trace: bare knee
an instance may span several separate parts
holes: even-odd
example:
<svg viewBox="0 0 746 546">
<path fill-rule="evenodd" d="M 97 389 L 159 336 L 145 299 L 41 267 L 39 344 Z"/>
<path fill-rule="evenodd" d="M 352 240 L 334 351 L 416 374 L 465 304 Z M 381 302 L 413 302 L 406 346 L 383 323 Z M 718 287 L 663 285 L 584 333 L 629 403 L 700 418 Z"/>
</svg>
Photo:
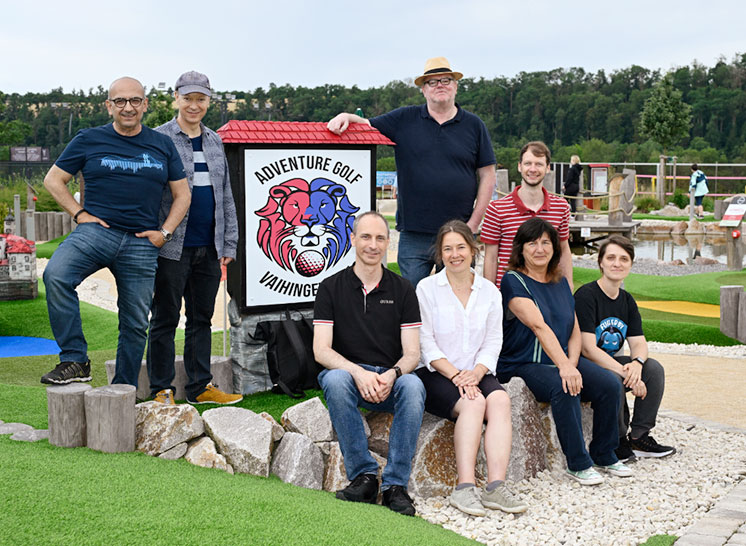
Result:
<svg viewBox="0 0 746 546">
<path fill-rule="evenodd" d="M 489 418 L 490 415 L 494 416 L 510 415 L 511 409 L 511 403 L 507 392 L 500 390 L 491 392 L 486 399 L 486 414 Z"/>
</svg>

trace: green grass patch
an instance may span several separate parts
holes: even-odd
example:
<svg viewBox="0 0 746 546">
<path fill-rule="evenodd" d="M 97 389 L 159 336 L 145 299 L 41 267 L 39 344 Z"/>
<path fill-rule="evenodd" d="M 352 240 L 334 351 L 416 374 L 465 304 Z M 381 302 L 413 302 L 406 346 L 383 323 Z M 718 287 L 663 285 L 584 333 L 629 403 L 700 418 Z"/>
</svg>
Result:
<svg viewBox="0 0 746 546">
<path fill-rule="evenodd" d="M 40 244 L 36 246 L 37 252 L 37 258 L 45 258 L 49 259 L 62 241 L 70 234 L 68 233 L 56 239 L 51 240 Z"/>
<path fill-rule="evenodd" d="M 654 535 L 645 542 L 639 546 L 672 546 L 679 537 L 670 535 Z"/>
<path fill-rule="evenodd" d="M 739 345 L 739 342 L 726 336 L 720 332 L 719 327 L 706 326 L 687 322 L 677 322 L 643 319 L 643 325 L 645 336 L 648 341 L 654 341 L 666 343 L 678 343 L 687 344 L 694 343 L 718 346 L 728 346 Z"/>
<path fill-rule="evenodd" d="M 387 221 L 389 226 L 389 229 L 394 230 L 396 227 L 396 223 L 395 216 L 384 215 L 384 217 Z"/>
<path fill-rule="evenodd" d="M 0 466 L 3 470 L 4 495 L 0 496 L 0 527 L 10 544 L 124 544 L 159 543 L 188 544 L 250 544 L 255 545 L 380 544 L 445 545 L 474 543 L 458 535 L 420 519 L 400 516 L 383 507 L 337 501 L 331 493 L 308 490 L 286 484 L 277 479 L 243 475 L 233 475 L 217 470 L 198 467 L 183 461 L 166 461 L 139 453 L 107 454 L 84 448 L 69 449 L 52 446 L 46 441 L 34 443 L 16 442 L 0 436 Z"/>
<path fill-rule="evenodd" d="M 689 222 L 689 216 L 675 216 L 671 217 L 644 213 L 640 213 L 638 214 L 633 214 L 632 216 L 633 220 L 653 220 L 682 221 Z M 714 216 L 705 216 L 705 219 L 697 219 L 701 223 L 705 223 L 719 221 L 714 219 Z"/>
</svg>

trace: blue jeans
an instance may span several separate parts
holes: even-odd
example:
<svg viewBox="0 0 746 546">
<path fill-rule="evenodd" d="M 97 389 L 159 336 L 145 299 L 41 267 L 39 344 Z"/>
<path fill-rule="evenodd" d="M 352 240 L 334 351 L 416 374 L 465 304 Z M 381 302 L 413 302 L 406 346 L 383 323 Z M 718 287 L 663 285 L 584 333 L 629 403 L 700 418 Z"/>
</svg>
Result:
<svg viewBox="0 0 746 546">
<path fill-rule="evenodd" d="M 83 334 L 78 297 L 75 289 L 86 277 L 107 266 L 115 277 L 118 294 L 119 322 L 119 337 L 117 349 L 115 374 L 112 383 L 137 385 L 147 335 L 148 313 L 152 299 L 155 274 L 159 249 L 146 238 L 137 238 L 134 234 L 111 228 L 106 228 L 96 223 L 82 223 L 60 244 L 47 265 L 43 277 L 46 288 L 48 312 L 52 330 L 60 349 L 60 361 L 86 362 L 87 358 L 87 344 Z"/>
<path fill-rule="evenodd" d="M 210 366 L 211 344 L 211 321 L 221 275 L 220 264 L 214 247 L 183 247 L 180 261 L 159 257 L 155 283 L 155 294 L 153 300 L 147 354 L 147 365 L 152 396 L 164 389 L 176 390 L 172 384 L 175 376 L 174 362 L 175 358 L 174 335 L 179 322 L 182 298 L 185 302 L 186 318 L 184 357 L 185 371 L 188 379 L 185 388 L 187 398 L 192 401 L 203 392 L 212 379 Z"/>
<path fill-rule="evenodd" d="M 338 437 L 348 479 L 352 480 L 361 474 L 376 474 L 379 466 L 368 450 L 368 443 L 359 407 L 374 411 L 389 412 L 394 416 L 390 431 L 387 464 L 382 475 L 382 490 L 398 484 L 406 488 L 410 477 L 411 466 L 422 421 L 425 399 L 425 389 L 420 379 L 414 374 L 406 374 L 397 379 L 388 398 L 382 402 L 377 404 L 368 402 L 363 399 L 350 373 L 340 369 L 324 369 L 319 375 L 319 382 L 323 390 L 333 425 Z M 367 370 L 380 373 L 386 372 L 388 368 L 359 364 Z"/>
<path fill-rule="evenodd" d="M 435 264 L 434 257 L 434 245 L 437 234 L 432 234 L 407 231 L 400 231 L 399 236 L 397 259 L 400 270 L 401 276 L 410 281 L 415 288 L 420 280 L 429 276 Z"/>
<path fill-rule="evenodd" d="M 613 373 L 580 356 L 577 368 L 582 376 L 583 387 L 579 396 L 573 396 L 563 391 L 558 368 L 552 365 L 530 363 L 514 365 L 502 371 L 498 367 L 498 378 L 501 383 L 507 383 L 512 377 L 517 376 L 523 379 L 538 401 L 550 403 L 558 437 L 569 469 L 575 471 L 587 469 L 593 465 L 610 465 L 618 461 L 614 451 L 618 446 L 618 415 L 620 402 L 619 383 Z M 590 402 L 593 410 L 593 437 L 588 451 L 583 438 L 580 401 Z"/>
</svg>

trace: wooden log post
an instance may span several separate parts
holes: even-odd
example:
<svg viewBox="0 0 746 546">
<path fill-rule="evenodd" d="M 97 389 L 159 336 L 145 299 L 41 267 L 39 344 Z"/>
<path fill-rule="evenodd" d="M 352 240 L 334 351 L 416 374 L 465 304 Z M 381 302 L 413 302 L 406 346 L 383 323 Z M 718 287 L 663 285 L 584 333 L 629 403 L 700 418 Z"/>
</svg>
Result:
<svg viewBox="0 0 746 546">
<path fill-rule="evenodd" d="M 739 298 L 738 313 L 736 329 L 737 332 L 736 339 L 742 343 L 746 343 L 746 296 L 742 291 Z"/>
<path fill-rule="evenodd" d="M 746 296 L 743 296 L 744 292 L 744 287 L 739 285 L 737 286 L 720 286 L 720 331 L 725 335 L 736 340 L 739 332 L 739 318 L 740 300 L 746 301 Z M 746 324 L 741 327 L 746 330 Z M 746 310 L 746 305 L 743 306 Z"/>
<path fill-rule="evenodd" d="M 133 385 L 115 384 L 93 389 L 85 393 L 85 409 L 87 428 L 87 444 L 89 448 L 100 451 L 110 453 L 135 451 L 135 417 L 136 389 Z"/>
<path fill-rule="evenodd" d="M 620 195 L 622 188 L 622 183 L 625 177 L 621 174 L 614 174 L 609 182 L 608 217 L 608 226 L 620 226 L 623 222 L 623 210 L 616 210 L 624 208 L 621 206 L 622 200 L 622 195 Z"/>
<path fill-rule="evenodd" d="M 78 383 L 66 385 L 53 386 L 47 387 L 48 415 L 49 443 L 61 447 L 78 447 L 86 445 L 86 420 L 84 398 L 84 393 L 91 390 L 91 385 Z"/>
<path fill-rule="evenodd" d="M 499 199 L 510 193 L 509 173 L 508 169 L 497 169 L 496 172 L 497 180 L 496 185 L 493 191 L 492 199 L 495 200 Z"/>
</svg>

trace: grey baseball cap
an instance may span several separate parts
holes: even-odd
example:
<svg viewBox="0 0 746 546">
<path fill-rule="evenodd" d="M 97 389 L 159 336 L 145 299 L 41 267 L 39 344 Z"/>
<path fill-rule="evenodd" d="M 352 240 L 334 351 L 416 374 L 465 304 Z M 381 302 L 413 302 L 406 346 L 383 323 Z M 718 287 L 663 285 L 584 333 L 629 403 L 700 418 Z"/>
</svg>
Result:
<svg viewBox="0 0 746 546">
<path fill-rule="evenodd" d="M 181 75 L 177 80 L 175 86 L 175 90 L 181 95 L 197 92 L 205 95 L 211 98 L 211 92 L 209 78 L 205 75 L 195 71 L 190 71 Z"/>
</svg>

